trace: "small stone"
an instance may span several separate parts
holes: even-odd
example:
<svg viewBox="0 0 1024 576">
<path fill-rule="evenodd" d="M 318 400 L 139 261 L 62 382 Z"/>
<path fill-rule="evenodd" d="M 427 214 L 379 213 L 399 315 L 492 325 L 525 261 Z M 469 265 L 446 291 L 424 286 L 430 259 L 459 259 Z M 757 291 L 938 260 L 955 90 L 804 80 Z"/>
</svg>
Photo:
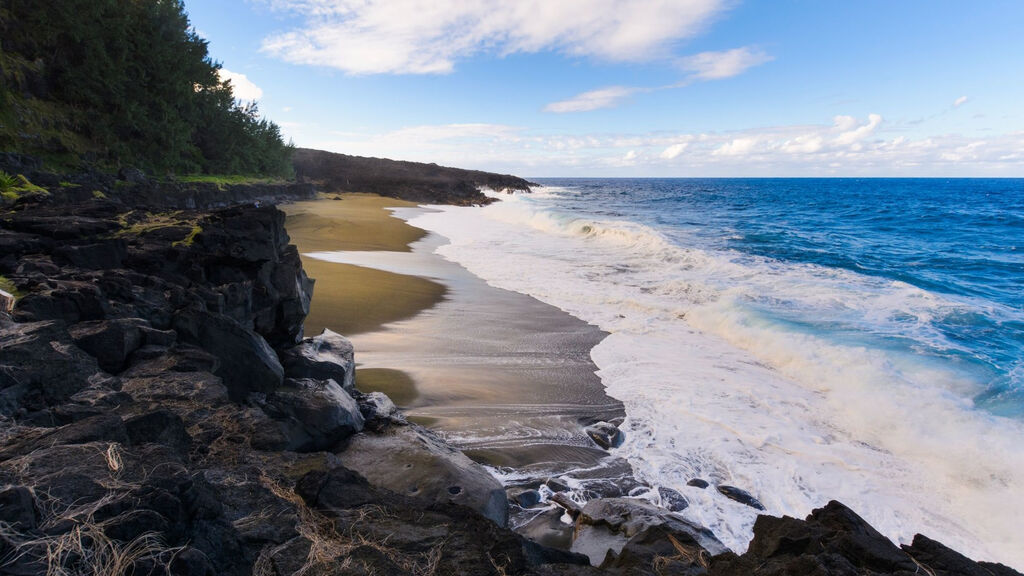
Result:
<svg viewBox="0 0 1024 576">
<path fill-rule="evenodd" d="M 696 487 L 702 489 L 706 488 L 710 485 L 708 482 L 702 479 L 698 478 L 694 478 L 687 482 L 688 486 Z"/>
<path fill-rule="evenodd" d="M 620 446 L 624 439 L 623 433 L 615 426 L 607 422 L 598 422 L 585 428 L 587 434 L 597 445 L 606 450 L 612 448 Z"/>
<path fill-rule="evenodd" d="M 767 510 L 764 506 L 748 492 L 736 487 L 727 485 L 718 485 L 717 490 L 726 497 L 740 503 L 759 510 Z"/>
<path fill-rule="evenodd" d="M 670 488 L 662 487 L 658 487 L 658 493 L 663 507 L 673 512 L 678 512 L 686 509 L 689 505 L 688 501 L 677 491 Z"/>
</svg>

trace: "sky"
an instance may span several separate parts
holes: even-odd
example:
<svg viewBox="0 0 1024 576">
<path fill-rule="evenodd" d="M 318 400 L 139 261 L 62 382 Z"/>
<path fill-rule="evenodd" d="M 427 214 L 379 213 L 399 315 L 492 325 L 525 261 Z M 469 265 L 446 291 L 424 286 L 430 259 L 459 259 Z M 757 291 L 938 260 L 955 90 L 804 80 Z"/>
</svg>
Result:
<svg viewBox="0 0 1024 576">
<path fill-rule="evenodd" d="M 184 0 L 190 20 L 242 100 L 252 100 L 298 146 L 358 155 L 394 158 L 537 177 L 958 176 L 1024 177 L 1024 1 L 882 0 L 832 1 L 804 0 Z"/>
</svg>

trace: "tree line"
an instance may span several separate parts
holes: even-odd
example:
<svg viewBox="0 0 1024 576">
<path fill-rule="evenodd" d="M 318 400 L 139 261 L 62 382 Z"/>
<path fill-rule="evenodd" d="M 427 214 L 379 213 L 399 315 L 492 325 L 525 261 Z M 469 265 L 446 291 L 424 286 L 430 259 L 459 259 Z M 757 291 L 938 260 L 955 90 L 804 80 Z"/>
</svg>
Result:
<svg viewBox="0 0 1024 576">
<path fill-rule="evenodd" d="M 207 42 L 192 29 L 181 0 L 2 0 L 0 10 L 0 149 L 38 155 L 58 164 L 71 165 L 84 160 L 104 168 L 138 167 L 152 173 L 187 173 L 289 175 L 292 146 L 283 141 L 278 125 L 261 117 L 255 104 L 242 104 L 235 99 L 230 85 L 218 79 L 219 64 L 209 57 Z"/>
</svg>

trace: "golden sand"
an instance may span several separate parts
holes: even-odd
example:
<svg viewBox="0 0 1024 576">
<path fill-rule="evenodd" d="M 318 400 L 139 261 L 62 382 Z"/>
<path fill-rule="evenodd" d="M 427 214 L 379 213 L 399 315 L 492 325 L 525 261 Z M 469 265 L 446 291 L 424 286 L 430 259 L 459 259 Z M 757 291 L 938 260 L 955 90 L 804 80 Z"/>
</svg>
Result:
<svg viewBox="0 0 1024 576">
<path fill-rule="evenodd" d="M 287 215 L 286 226 L 292 242 L 297 245 L 307 274 L 316 280 L 310 312 L 305 321 L 305 331 L 307 335 L 319 334 L 325 327 L 346 336 L 378 330 L 384 324 L 409 318 L 443 300 L 447 289 L 442 285 L 420 277 L 398 274 L 346 264 L 331 263 L 306 256 L 309 252 L 326 251 L 409 251 L 409 244 L 423 237 L 425 232 L 391 216 L 386 207 L 409 207 L 416 204 L 370 194 L 344 194 L 341 200 L 333 200 L 334 194 L 321 199 L 280 206 Z"/>
</svg>

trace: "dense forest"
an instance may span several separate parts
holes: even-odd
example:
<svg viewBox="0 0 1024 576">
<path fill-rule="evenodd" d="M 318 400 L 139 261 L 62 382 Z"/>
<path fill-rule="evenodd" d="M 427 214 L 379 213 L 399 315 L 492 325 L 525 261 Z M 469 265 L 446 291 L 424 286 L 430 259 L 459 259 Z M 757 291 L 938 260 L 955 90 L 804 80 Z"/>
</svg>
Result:
<svg viewBox="0 0 1024 576">
<path fill-rule="evenodd" d="M 260 116 L 254 104 L 243 105 L 234 98 L 230 84 L 219 81 L 219 64 L 210 59 L 206 41 L 194 33 L 181 0 L 2 0 L 0 6 L 0 150 L 36 154 L 55 166 L 72 167 L 84 162 L 102 168 L 138 167 L 154 174 L 189 173 L 289 175 L 292 147 L 284 143 L 277 125 Z"/>
</svg>

